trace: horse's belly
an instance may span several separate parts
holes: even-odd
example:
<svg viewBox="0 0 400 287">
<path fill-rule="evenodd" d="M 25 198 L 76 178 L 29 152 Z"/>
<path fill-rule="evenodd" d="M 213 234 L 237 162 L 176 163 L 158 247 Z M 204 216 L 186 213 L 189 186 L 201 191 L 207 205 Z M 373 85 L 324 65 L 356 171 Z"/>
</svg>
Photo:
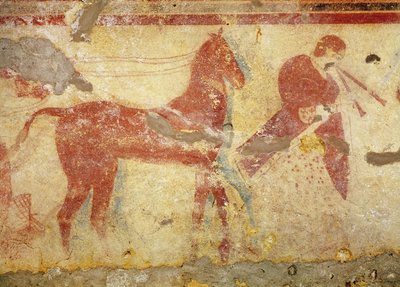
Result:
<svg viewBox="0 0 400 287">
<path fill-rule="evenodd" d="M 149 127 L 144 113 L 138 113 L 127 118 L 122 118 L 111 121 L 106 121 L 101 118 L 78 117 L 76 118 L 60 118 L 56 133 L 56 140 L 57 148 L 61 161 L 65 162 L 75 160 L 84 161 L 86 160 L 91 162 L 95 165 L 105 157 L 122 158 L 126 159 L 133 158 L 148 162 L 159 163 L 173 162 L 196 166 L 209 166 L 215 157 L 213 150 L 204 143 L 189 144 L 163 135 L 158 133 Z"/>
<path fill-rule="evenodd" d="M 200 143 L 194 144 L 189 144 L 185 142 L 176 140 L 158 133 L 146 125 L 148 123 L 144 120 L 141 125 L 138 125 L 135 131 L 131 133 L 131 136 L 125 138 L 118 143 L 116 151 L 116 156 L 120 158 L 136 158 L 146 162 L 161 163 L 173 162 L 178 163 L 182 163 L 186 165 L 202 166 L 210 164 L 210 160 L 209 147 Z"/>
<path fill-rule="evenodd" d="M 108 154 L 112 155 L 112 150 L 121 135 L 120 127 L 118 129 L 118 124 L 112 123 L 99 119 L 87 117 L 66 117 L 59 120 L 56 131 L 56 144 L 58 152 L 61 158 L 64 157 L 64 160 L 69 160 L 69 158 L 77 157 L 82 158 L 82 160 L 95 158 Z"/>
</svg>

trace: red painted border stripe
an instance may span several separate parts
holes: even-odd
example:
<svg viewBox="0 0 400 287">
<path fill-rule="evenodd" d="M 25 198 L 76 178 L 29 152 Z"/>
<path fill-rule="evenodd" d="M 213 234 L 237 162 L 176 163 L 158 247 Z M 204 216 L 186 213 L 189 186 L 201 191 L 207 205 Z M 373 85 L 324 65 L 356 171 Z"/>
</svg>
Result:
<svg viewBox="0 0 400 287">
<path fill-rule="evenodd" d="M 165 15 L 101 15 L 97 21 L 97 25 L 105 26 L 134 25 L 217 25 L 240 24 L 242 25 L 257 24 L 311 24 L 389 24 L 400 23 L 400 12 L 387 12 L 349 13 L 321 13 L 274 13 L 252 14 L 203 14 L 189 15 L 185 14 Z"/>
<path fill-rule="evenodd" d="M 242 25 L 261 24 L 269 24 L 273 25 L 284 24 L 290 25 L 297 24 L 393 24 L 400 23 L 400 12 L 356 12 L 340 13 L 324 12 L 302 13 L 268 13 L 246 14 L 181 14 L 147 15 L 100 15 L 96 25 L 103 26 L 119 26 L 142 25 L 223 25 L 238 24 Z M 65 15 L 25 15 L 23 16 L 0 16 L 0 26 L 11 26 L 28 25 L 32 26 L 55 25 L 65 26 Z"/>
<path fill-rule="evenodd" d="M 341 13 L 319 12 L 317 13 L 288 13 L 266 14 L 248 14 L 238 19 L 238 24 L 391 24 L 400 23 L 400 12 L 357 12 Z"/>
<path fill-rule="evenodd" d="M 33 26 L 56 25 L 66 26 L 65 20 L 65 16 L 63 15 L 44 15 L 46 16 L 38 15 L 26 15 L 22 16 L 0 16 L 0 26 L 15 26 L 26 25 Z"/>
</svg>

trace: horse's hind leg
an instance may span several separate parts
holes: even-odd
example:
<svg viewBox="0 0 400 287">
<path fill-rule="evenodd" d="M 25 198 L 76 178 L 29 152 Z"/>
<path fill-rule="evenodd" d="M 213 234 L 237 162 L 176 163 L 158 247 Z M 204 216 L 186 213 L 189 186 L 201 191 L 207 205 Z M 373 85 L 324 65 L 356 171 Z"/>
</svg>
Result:
<svg viewBox="0 0 400 287">
<path fill-rule="evenodd" d="M 208 179 L 209 177 L 208 172 L 200 171 L 196 171 L 196 185 L 194 197 L 194 206 L 192 214 L 192 218 L 193 226 L 195 232 L 192 233 L 191 245 L 192 249 L 192 255 L 193 259 L 197 259 L 198 248 L 198 244 L 199 238 L 196 236 L 200 233 L 197 232 L 200 231 L 203 224 L 204 218 L 205 207 L 207 200 L 208 195 L 210 191 L 208 185 L 209 187 Z"/>
<path fill-rule="evenodd" d="M 228 204 L 228 199 L 226 194 L 225 189 L 219 181 L 215 184 L 217 185 L 212 187 L 212 192 L 218 209 L 218 213 L 220 218 L 222 227 L 223 239 L 219 246 L 219 250 L 220 256 L 222 261 L 227 261 L 229 257 L 230 250 L 229 233 L 229 226 L 227 218 L 227 212 L 226 208 Z"/>
<path fill-rule="evenodd" d="M 196 181 L 195 204 L 193 212 L 192 217 L 193 222 L 196 228 L 200 228 L 203 222 L 204 218 L 205 205 L 209 194 L 212 193 L 214 197 L 218 210 L 218 212 L 221 222 L 222 227 L 223 239 L 219 246 L 219 251 L 222 262 L 228 259 L 230 251 L 229 232 L 229 226 L 227 218 L 227 212 L 226 207 L 228 203 L 228 199 L 226 195 L 225 190 L 220 181 L 212 177 L 216 175 L 209 171 L 203 172 L 198 171 L 196 175 Z"/>
<path fill-rule="evenodd" d="M 209 191 L 210 193 L 208 179 L 209 181 L 209 173 L 207 172 L 202 172 L 198 171 L 196 174 L 196 187 L 194 199 L 194 207 L 192 215 L 192 220 L 197 229 L 198 228 L 199 228 L 203 222 L 204 218 L 204 214 L 206 202 L 209 193 Z"/>
<path fill-rule="evenodd" d="M 105 223 L 107 212 L 110 202 L 114 186 L 114 183 L 117 170 L 117 161 L 113 161 L 108 163 L 102 172 L 98 174 L 96 182 L 93 185 L 93 197 L 92 202 L 91 223 L 100 237 L 105 237 L 106 228 Z"/>
<path fill-rule="evenodd" d="M 57 217 L 59 224 L 62 242 L 63 247 L 67 251 L 69 251 L 69 240 L 71 228 L 72 221 L 75 215 L 79 210 L 86 199 L 90 190 L 90 185 L 88 184 L 79 183 L 77 180 L 73 183 L 68 182 L 68 192 L 65 199 L 63 204 L 57 215 Z"/>
</svg>

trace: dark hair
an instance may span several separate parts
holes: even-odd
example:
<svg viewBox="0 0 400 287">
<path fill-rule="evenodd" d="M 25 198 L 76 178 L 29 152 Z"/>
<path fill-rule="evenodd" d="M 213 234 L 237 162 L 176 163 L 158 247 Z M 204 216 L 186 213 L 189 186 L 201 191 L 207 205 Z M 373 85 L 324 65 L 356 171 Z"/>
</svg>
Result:
<svg viewBox="0 0 400 287">
<path fill-rule="evenodd" d="M 371 54 L 367 56 L 365 60 L 366 63 L 370 63 L 375 61 L 380 62 L 381 58 L 377 55 L 375 54 Z"/>
</svg>

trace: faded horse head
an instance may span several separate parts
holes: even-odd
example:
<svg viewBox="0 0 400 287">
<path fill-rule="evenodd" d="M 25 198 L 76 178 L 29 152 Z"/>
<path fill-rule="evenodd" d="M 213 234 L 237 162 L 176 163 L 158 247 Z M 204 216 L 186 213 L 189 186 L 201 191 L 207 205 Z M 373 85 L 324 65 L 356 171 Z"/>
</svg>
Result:
<svg viewBox="0 0 400 287">
<path fill-rule="evenodd" d="M 192 68 L 192 78 L 201 78 L 208 77 L 218 82 L 222 83 L 224 78 L 230 82 L 234 87 L 238 89 L 242 88 L 245 82 L 245 77 L 236 60 L 235 54 L 233 52 L 225 39 L 222 35 L 222 29 L 220 29 L 218 33 L 210 33 L 210 39 L 202 45 L 193 61 Z"/>
<path fill-rule="evenodd" d="M 11 150 L 15 152 L 26 138 L 30 127 L 37 116 L 46 115 L 58 117 L 55 136 L 55 142 L 62 168 L 68 180 L 68 190 L 63 204 L 57 215 L 63 246 L 67 251 L 70 247 L 70 230 L 75 216 L 88 196 L 89 192 L 93 191 L 91 215 L 90 219 L 93 226 L 100 236 L 106 236 L 106 216 L 112 194 L 119 159 L 134 158 L 158 164 L 173 162 L 197 167 L 196 176 L 195 204 L 192 217 L 194 226 L 198 226 L 203 222 L 204 208 L 209 193 L 214 196 L 222 224 L 223 239 L 219 248 L 221 259 L 226 260 L 229 255 L 230 246 L 226 207 L 228 200 L 222 183 L 212 178 L 215 171 L 215 160 L 222 142 L 211 140 L 210 134 L 217 135 L 222 134 L 227 104 L 225 85 L 226 80 L 238 89 L 244 86 L 245 78 L 229 46 L 220 31 L 216 34 L 211 34 L 209 39 L 198 49 L 191 66 L 191 75 L 188 86 L 183 94 L 162 107 L 152 110 L 133 108 L 106 101 L 87 102 L 68 108 L 45 108 L 37 111 L 29 118 Z M 160 118 L 169 128 L 181 137 L 166 135 L 150 126 L 148 120 L 150 114 Z M 185 141 L 185 135 L 190 137 L 190 133 L 203 135 L 191 141 Z M 192 141 L 201 141 L 206 148 L 199 149 Z"/>
</svg>

